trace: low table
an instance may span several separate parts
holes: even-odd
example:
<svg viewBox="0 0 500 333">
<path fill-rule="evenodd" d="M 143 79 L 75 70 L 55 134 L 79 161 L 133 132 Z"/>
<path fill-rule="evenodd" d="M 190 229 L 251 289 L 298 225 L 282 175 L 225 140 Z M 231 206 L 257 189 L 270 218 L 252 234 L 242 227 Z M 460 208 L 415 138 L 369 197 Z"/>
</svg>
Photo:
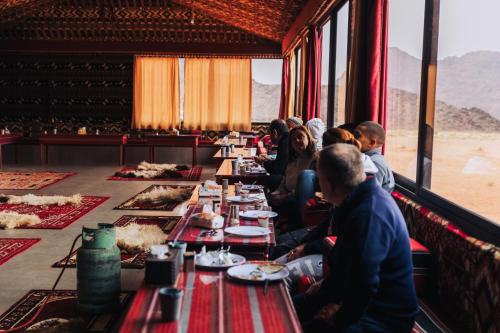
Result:
<svg viewBox="0 0 500 333">
<path fill-rule="evenodd" d="M 208 229 L 193 226 L 190 220 L 191 216 L 202 211 L 201 205 L 190 206 L 182 218 L 168 236 L 167 242 L 174 241 L 186 242 L 189 249 L 198 251 L 204 246 L 210 249 L 217 249 L 222 246 L 226 247 L 231 245 L 231 251 L 255 259 L 265 259 L 268 257 L 270 248 L 276 246 L 276 242 L 272 218 L 269 222 L 269 229 L 271 232 L 269 235 L 257 237 L 241 237 L 225 234 L 223 229 L 218 229 L 217 234 L 213 236 L 207 235 Z M 222 211 L 225 216 L 224 228 L 229 226 L 229 207 L 227 203 L 222 203 L 221 207 Z M 258 226 L 257 220 L 240 219 L 240 225 Z M 244 209 L 245 205 L 239 205 L 241 210 Z M 247 207 L 254 205 L 246 205 Z"/>
<path fill-rule="evenodd" d="M 3 168 L 3 153 L 2 149 L 3 145 L 14 144 L 18 142 L 21 138 L 21 136 L 19 135 L 10 134 L 6 135 L 0 135 L 0 168 Z M 15 154 L 17 158 L 17 153 L 15 153 Z"/>
<path fill-rule="evenodd" d="M 48 155 L 49 146 L 54 145 L 62 145 L 85 146 L 118 146 L 120 153 L 120 165 L 124 165 L 124 150 L 123 135 L 88 135 L 66 134 L 44 134 L 39 137 L 40 151 L 42 164 L 48 164 Z"/>
<path fill-rule="evenodd" d="M 192 164 L 194 167 L 197 163 L 197 149 L 199 141 L 200 135 L 160 135 L 158 136 L 146 136 L 142 138 L 128 138 L 127 142 L 127 146 L 147 146 L 149 149 L 149 162 L 154 164 L 155 160 L 155 147 L 159 146 L 168 147 L 185 147 L 192 148 Z"/>
<path fill-rule="evenodd" d="M 216 161 L 217 163 L 217 167 L 221 167 L 220 166 L 224 160 L 225 159 L 237 159 L 240 155 L 245 159 L 252 159 L 256 156 L 256 148 L 234 148 L 234 152 L 229 152 L 224 156 L 222 156 L 222 153 L 220 148 L 213 157 Z M 252 157 L 252 153 L 251 149 L 255 149 L 255 151 Z"/>
<path fill-rule="evenodd" d="M 249 284 L 236 282 L 226 277 L 224 271 L 212 272 L 199 270 L 195 272 L 180 273 L 176 286 L 184 290 L 180 320 L 173 322 L 161 322 L 161 311 L 159 301 L 159 288 L 142 285 L 137 292 L 120 329 L 120 333 L 153 332 L 173 333 L 182 332 L 200 332 L 290 333 L 303 332 L 288 291 L 284 282 L 269 283 L 266 296 L 263 292 L 264 284 Z"/>
<path fill-rule="evenodd" d="M 240 181 L 244 184 L 249 184 L 254 183 L 263 185 L 265 184 L 265 180 L 269 175 L 268 173 L 256 174 L 233 174 L 231 159 L 225 159 L 220 166 L 216 173 L 215 177 L 217 183 L 222 184 L 222 179 L 228 179 L 230 185 Z"/>
<path fill-rule="evenodd" d="M 228 139 L 227 143 L 226 141 L 225 143 L 223 139 L 219 139 L 214 142 L 214 145 L 221 146 L 228 146 L 233 145 L 236 147 L 243 148 L 241 147 L 246 147 L 247 142 L 247 138 L 243 137 L 240 139 L 242 140 L 235 138 Z"/>
</svg>

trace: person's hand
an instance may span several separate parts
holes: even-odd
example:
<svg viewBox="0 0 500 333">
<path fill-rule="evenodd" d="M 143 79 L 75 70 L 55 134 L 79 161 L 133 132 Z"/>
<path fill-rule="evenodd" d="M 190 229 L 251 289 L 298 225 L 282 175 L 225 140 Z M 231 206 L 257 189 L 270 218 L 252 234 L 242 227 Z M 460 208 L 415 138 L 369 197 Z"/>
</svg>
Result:
<svg viewBox="0 0 500 333">
<path fill-rule="evenodd" d="M 319 293 L 323 280 L 319 280 L 319 281 L 313 283 L 308 289 L 305 293 L 306 297 L 310 297 L 315 295 Z"/>
<path fill-rule="evenodd" d="M 330 303 L 321 308 L 319 312 L 314 316 L 314 319 L 323 321 L 328 322 L 331 324 L 333 323 L 333 318 L 340 308 L 340 304 Z"/>
<path fill-rule="evenodd" d="M 256 157 L 255 156 L 255 161 L 260 164 L 261 164 L 268 160 L 268 157 L 265 155 L 262 154 L 260 155 Z"/>
<path fill-rule="evenodd" d="M 299 258 L 303 256 L 304 255 L 304 251 L 305 245 L 303 244 L 298 246 L 289 252 L 287 256 L 287 261 L 289 262 Z"/>
</svg>

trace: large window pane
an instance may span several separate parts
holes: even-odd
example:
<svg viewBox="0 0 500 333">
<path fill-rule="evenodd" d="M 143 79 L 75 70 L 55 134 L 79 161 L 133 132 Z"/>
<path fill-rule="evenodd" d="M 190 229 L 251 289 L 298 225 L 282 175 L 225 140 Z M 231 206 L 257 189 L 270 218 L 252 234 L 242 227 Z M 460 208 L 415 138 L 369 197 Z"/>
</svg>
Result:
<svg viewBox="0 0 500 333">
<path fill-rule="evenodd" d="M 495 221 L 500 224 L 500 60 L 500 39 L 497 32 L 500 31 L 500 21 L 498 17 L 500 10 L 500 0 L 477 0 L 473 2 L 466 0 L 441 0 L 440 5 L 436 99 L 436 107 L 432 161 L 431 190 L 457 204 Z"/>
<path fill-rule="evenodd" d="M 394 171 L 414 181 L 416 177 L 419 113 L 421 72 L 421 60 L 423 41 L 423 32 L 425 5 L 425 1 L 392 0 L 389 7 L 388 72 L 387 107 L 387 134 L 385 150 L 385 155 Z"/>
<path fill-rule="evenodd" d="M 326 125 L 327 122 L 328 112 L 328 93 L 329 67 L 330 45 L 330 28 L 331 22 L 327 21 L 324 25 L 322 29 L 322 48 L 321 71 L 321 87 L 320 110 L 320 117 Z"/>
<path fill-rule="evenodd" d="M 282 59 L 252 59 L 252 122 L 269 122 L 278 117 L 279 111 L 281 92 L 282 68 Z"/>
<path fill-rule="evenodd" d="M 347 65 L 349 21 L 349 2 L 346 2 L 339 10 L 337 13 L 336 41 L 335 68 L 335 82 L 334 105 L 334 126 L 337 126 L 345 122 L 346 89 L 347 77 Z"/>
</svg>

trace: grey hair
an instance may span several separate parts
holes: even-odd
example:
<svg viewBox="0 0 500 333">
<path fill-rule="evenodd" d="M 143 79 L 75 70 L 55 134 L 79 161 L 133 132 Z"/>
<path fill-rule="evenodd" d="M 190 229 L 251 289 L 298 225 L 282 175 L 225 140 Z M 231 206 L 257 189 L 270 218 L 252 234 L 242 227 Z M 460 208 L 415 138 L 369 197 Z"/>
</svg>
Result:
<svg viewBox="0 0 500 333">
<path fill-rule="evenodd" d="M 339 143 L 326 146 L 320 153 L 318 161 L 318 170 L 323 174 L 333 187 L 337 187 L 342 186 L 351 189 L 357 186 L 366 179 L 362 155 L 355 145 Z"/>
</svg>

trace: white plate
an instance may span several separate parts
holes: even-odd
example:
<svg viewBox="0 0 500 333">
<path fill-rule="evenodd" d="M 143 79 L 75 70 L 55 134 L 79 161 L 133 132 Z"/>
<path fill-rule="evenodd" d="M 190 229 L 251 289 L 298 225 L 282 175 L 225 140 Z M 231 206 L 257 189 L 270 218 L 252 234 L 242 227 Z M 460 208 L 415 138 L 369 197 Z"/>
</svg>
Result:
<svg viewBox="0 0 500 333">
<path fill-rule="evenodd" d="M 229 227 L 223 230 L 227 233 L 238 236 L 243 237 L 257 237 L 269 235 L 271 233 L 269 229 L 267 228 L 260 227 L 256 226 L 236 226 L 232 227 Z"/>
<path fill-rule="evenodd" d="M 231 202 L 242 203 L 252 203 L 259 200 L 263 200 L 259 198 L 254 196 L 249 196 L 249 197 L 244 199 L 239 196 L 228 196 L 226 199 Z"/>
<path fill-rule="evenodd" d="M 195 262 L 196 266 L 204 268 L 221 269 L 227 268 L 240 265 L 245 263 L 246 262 L 246 258 L 240 255 L 231 253 L 231 254 L 233 258 L 233 264 L 227 265 L 216 265 L 218 264 L 205 265 L 198 263 L 198 255 L 195 259 Z"/>
<path fill-rule="evenodd" d="M 244 218 L 251 219 L 256 219 L 260 216 L 266 216 L 269 218 L 273 218 L 279 215 L 275 212 L 270 211 L 252 210 L 248 210 L 246 211 L 241 211 L 239 212 L 239 216 Z"/>
<path fill-rule="evenodd" d="M 244 185 L 242 186 L 242 190 L 254 191 L 263 189 L 263 186 L 261 185 L 254 185 L 248 184 L 250 185 Z"/>
<path fill-rule="evenodd" d="M 251 273 L 257 271 L 258 264 L 245 264 L 229 268 L 227 274 L 231 277 L 240 280 L 252 282 L 263 282 L 267 280 L 272 281 L 280 280 L 288 277 L 289 273 L 287 269 L 285 268 L 275 273 L 271 274 L 266 274 L 260 271 L 261 277 L 257 278 Z"/>
</svg>

